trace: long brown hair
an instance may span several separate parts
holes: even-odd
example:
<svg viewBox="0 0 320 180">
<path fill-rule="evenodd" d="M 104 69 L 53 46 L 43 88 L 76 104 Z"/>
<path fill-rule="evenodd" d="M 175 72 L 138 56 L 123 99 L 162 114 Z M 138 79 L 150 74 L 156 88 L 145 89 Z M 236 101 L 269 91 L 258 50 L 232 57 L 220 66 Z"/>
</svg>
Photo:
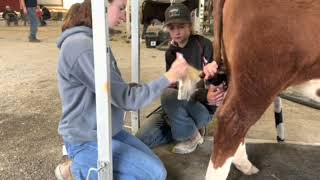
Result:
<svg viewBox="0 0 320 180">
<path fill-rule="evenodd" d="M 92 24 L 91 7 L 91 0 L 85 0 L 84 2 L 80 3 L 76 3 L 71 6 L 66 15 L 63 22 L 62 28 L 62 32 L 69 28 L 77 26 L 85 26 L 91 28 L 92 28 Z"/>
<path fill-rule="evenodd" d="M 76 3 L 71 6 L 68 11 L 63 21 L 62 30 L 62 32 L 69 28 L 77 26 L 86 26 L 90 28 L 92 28 L 92 21 L 91 0 L 85 0 L 84 2 L 80 3 Z M 109 3 L 111 3 L 115 0 L 108 0 Z"/>
</svg>

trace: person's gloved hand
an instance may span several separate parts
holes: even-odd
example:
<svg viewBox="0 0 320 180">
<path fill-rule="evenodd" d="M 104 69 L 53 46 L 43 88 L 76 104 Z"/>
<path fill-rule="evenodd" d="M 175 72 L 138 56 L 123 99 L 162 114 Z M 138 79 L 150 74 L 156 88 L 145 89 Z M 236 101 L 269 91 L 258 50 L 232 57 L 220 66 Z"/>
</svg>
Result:
<svg viewBox="0 0 320 180">
<path fill-rule="evenodd" d="M 218 67 L 218 66 L 215 61 L 214 61 L 210 63 L 205 65 L 203 68 L 203 70 L 202 77 L 206 80 L 207 80 L 213 77 L 217 71 Z"/>
<path fill-rule="evenodd" d="M 176 82 L 180 79 L 181 79 L 187 75 L 187 70 L 189 66 L 188 64 L 181 53 L 176 53 L 176 59 L 171 66 L 171 68 L 164 74 L 170 82 L 171 84 Z"/>
<path fill-rule="evenodd" d="M 220 106 L 222 103 L 225 95 L 225 91 L 224 90 L 223 85 L 216 86 L 210 85 L 208 90 L 207 97 L 208 105 L 213 105 Z"/>
</svg>

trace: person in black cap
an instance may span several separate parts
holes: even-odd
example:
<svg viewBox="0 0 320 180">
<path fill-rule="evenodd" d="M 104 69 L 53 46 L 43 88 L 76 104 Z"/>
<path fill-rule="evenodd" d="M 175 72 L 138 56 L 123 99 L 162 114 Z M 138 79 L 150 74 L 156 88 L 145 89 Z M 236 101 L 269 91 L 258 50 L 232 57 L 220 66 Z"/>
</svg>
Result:
<svg viewBox="0 0 320 180">
<path fill-rule="evenodd" d="M 173 84 L 162 93 L 161 100 L 161 104 L 162 108 L 159 113 L 154 114 L 135 135 L 151 148 L 163 144 L 175 141 L 178 143 L 173 147 L 172 152 L 181 154 L 185 154 L 193 152 L 199 144 L 203 143 L 204 129 L 212 119 L 217 106 L 221 104 L 223 100 L 224 94 L 223 88 L 210 86 L 208 89 L 204 88 L 204 82 L 197 83 L 199 86 L 191 101 L 181 100 L 177 100 L 178 92 L 176 83 Z M 167 72 L 176 58 L 176 52 L 180 52 L 191 66 L 199 70 L 207 71 L 209 66 L 217 66 L 213 59 L 213 50 L 211 41 L 203 36 L 193 34 L 193 25 L 191 19 L 191 14 L 187 6 L 177 3 L 166 9 L 165 14 L 165 25 L 169 32 L 171 39 L 171 44 L 165 55 L 166 65 Z"/>
</svg>

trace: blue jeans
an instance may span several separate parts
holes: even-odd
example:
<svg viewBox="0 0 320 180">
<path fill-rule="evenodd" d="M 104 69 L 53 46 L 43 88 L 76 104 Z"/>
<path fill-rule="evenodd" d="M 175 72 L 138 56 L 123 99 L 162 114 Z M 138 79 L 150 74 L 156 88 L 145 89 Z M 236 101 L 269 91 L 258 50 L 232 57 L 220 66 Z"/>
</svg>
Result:
<svg viewBox="0 0 320 180">
<path fill-rule="evenodd" d="M 160 159 L 144 144 L 132 135 L 122 130 L 112 138 L 113 168 L 113 179 L 118 180 L 164 180 L 166 177 L 166 171 L 164 166 Z M 79 180 L 85 180 L 89 169 L 97 167 L 98 151 L 97 146 L 97 142 L 89 142 L 82 144 L 73 144 L 65 143 L 69 158 L 72 160 L 72 165 L 71 169 L 74 179 Z M 98 179 L 96 171 L 91 173 L 89 180 L 96 180 Z"/>
<path fill-rule="evenodd" d="M 173 88 L 167 88 L 164 92 L 161 97 L 161 102 L 162 108 L 164 112 L 154 113 L 143 125 L 139 130 L 136 135 L 141 141 L 151 148 L 155 147 L 162 144 L 166 144 L 175 141 L 184 141 L 190 139 L 195 133 L 199 129 L 208 125 L 208 123 L 212 120 L 213 116 L 209 112 L 205 106 L 199 102 L 188 101 L 182 100 L 178 100 L 177 97 L 178 91 Z"/>
<path fill-rule="evenodd" d="M 156 147 L 163 144 L 166 144 L 174 142 L 174 140 L 172 137 L 171 128 L 169 124 L 167 123 L 165 119 L 167 119 L 166 115 L 163 111 L 163 109 L 162 108 L 159 112 L 155 113 L 152 114 L 146 121 L 136 134 L 137 139 L 138 138 L 149 147 L 152 148 Z"/>
<path fill-rule="evenodd" d="M 27 14 L 30 25 L 30 30 L 29 39 L 36 39 L 36 36 L 38 28 L 38 18 L 36 14 L 36 7 L 27 7 Z"/>
</svg>

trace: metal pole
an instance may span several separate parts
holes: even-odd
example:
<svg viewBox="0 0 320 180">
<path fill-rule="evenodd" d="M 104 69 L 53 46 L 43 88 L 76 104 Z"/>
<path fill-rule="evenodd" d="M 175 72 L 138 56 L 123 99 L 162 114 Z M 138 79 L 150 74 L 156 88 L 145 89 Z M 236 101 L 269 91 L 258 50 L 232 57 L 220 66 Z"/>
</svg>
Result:
<svg viewBox="0 0 320 180">
<path fill-rule="evenodd" d="M 277 133 L 277 141 L 280 143 L 285 141 L 285 134 L 283 118 L 282 107 L 282 102 L 280 97 L 278 96 L 277 96 L 274 101 L 274 109 L 275 121 Z"/>
<path fill-rule="evenodd" d="M 95 78 L 96 104 L 97 131 L 98 151 L 98 160 L 97 164 L 98 176 L 99 180 L 112 180 L 112 150 L 111 146 L 112 142 L 112 132 L 111 109 L 111 98 L 110 91 L 111 93 L 110 72 L 110 57 L 109 34 L 109 30 L 108 25 L 106 19 L 107 14 L 105 6 L 109 3 L 102 0 L 93 0 L 92 3 L 93 38 L 94 56 Z"/>
<path fill-rule="evenodd" d="M 132 61 L 131 65 L 132 69 L 131 72 L 131 76 L 132 82 L 140 83 L 140 53 L 139 32 L 140 28 L 139 17 L 139 9 L 140 1 L 138 0 L 132 0 L 131 3 L 131 41 L 131 53 L 132 57 L 131 61 Z M 140 126 L 140 112 L 138 111 L 136 112 L 131 112 L 131 118 L 132 132 L 133 134 L 137 132 Z"/>
<path fill-rule="evenodd" d="M 195 19 L 195 31 L 200 34 L 204 33 L 203 32 L 203 28 L 204 16 L 204 1 L 206 0 L 199 0 L 198 12 Z"/>
</svg>

